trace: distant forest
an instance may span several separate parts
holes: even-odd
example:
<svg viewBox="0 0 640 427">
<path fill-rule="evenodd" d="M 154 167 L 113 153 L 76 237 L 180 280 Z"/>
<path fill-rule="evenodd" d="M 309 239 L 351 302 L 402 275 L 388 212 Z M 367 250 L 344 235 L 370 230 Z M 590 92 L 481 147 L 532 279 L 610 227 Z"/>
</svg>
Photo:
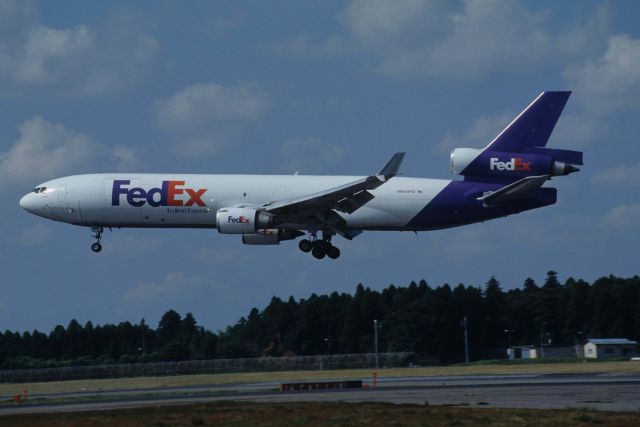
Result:
<svg viewBox="0 0 640 427">
<path fill-rule="evenodd" d="M 598 279 L 593 284 L 570 278 L 563 284 L 558 281 L 556 272 L 550 271 L 541 286 L 528 277 L 521 288 L 504 291 L 496 277 L 490 278 L 483 288 L 462 285 L 430 287 L 425 280 L 404 287 L 390 286 L 380 292 L 358 285 L 354 295 L 334 292 L 329 295 L 312 294 L 309 298 L 296 300 L 292 297 L 285 301 L 274 296 L 264 310 L 254 309 L 234 325 L 216 333 L 199 326 L 192 314 L 181 315 L 171 309 L 163 315 L 156 329 L 150 328 L 143 319 L 137 325 L 129 322 L 94 326 L 90 321 L 83 325 L 73 319 L 67 327 L 57 326 L 48 334 L 37 331 L 20 333 L 8 331 L 0 334 L 0 369 L 39 367 L 247 357 L 373 352 L 373 320 L 378 319 L 379 352 L 414 351 L 419 357 L 445 363 L 463 360 L 463 318 L 467 317 L 470 356 L 472 360 L 503 357 L 506 345 L 572 345 L 584 342 L 588 337 L 621 337 L 640 340 L 640 277 L 622 278 L 611 276 Z"/>
</svg>

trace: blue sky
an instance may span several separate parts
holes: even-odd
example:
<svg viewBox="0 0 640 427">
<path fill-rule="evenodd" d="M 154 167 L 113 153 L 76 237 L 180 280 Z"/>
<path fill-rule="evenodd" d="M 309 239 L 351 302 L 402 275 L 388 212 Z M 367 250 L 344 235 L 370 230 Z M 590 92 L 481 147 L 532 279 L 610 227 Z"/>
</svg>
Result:
<svg viewBox="0 0 640 427">
<path fill-rule="evenodd" d="M 0 224 L 0 330 L 50 329 L 73 318 L 96 323 L 145 320 L 153 325 L 168 308 L 192 313 L 203 326 L 216 330 L 233 323 L 255 306 L 262 309 L 273 296 L 302 298 L 314 293 L 353 292 L 358 282 L 375 289 L 425 278 L 431 285 L 454 284 L 482 285 L 494 274 L 506 288 L 519 287 L 528 275 L 541 282 L 550 268 L 558 271 L 561 279 L 572 276 L 591 280 L 609 274 L 628 276 L 638 273 L 640 210 L 640 152 L 637 128 L 640 106 L 640 2 L 469 1 L 370 1 L 318 1 L 176 2 L 50 2 L 0 1 L 0 196 L 5 201 Z M 394 151 L 408 152 L 402 171 L 407 176 L 449 178 L 449 151 L 456 147 L 482 147 L 542 90 L 574 90 L 548 145 L 585 151 L 585 165 L 581 173 L 553 180 L 560 201 L 554 206 L 483 224 L 425 233 L 366 233 L 342 245 L 339 261 L 318 261 L 300 252 L 292 241 L 273 247 L 245 247 L 238 236 L 221 236 L 214 230 L 116 230 L 105 233 L 103 253 L 90 252 L 90 230 L 40 219 L 21 210 L 17 200 L 39 182 L 69 174 L 112 171 L 215 173 L 278 173 L 365 174 L 378 170 Z"/>
</svg>

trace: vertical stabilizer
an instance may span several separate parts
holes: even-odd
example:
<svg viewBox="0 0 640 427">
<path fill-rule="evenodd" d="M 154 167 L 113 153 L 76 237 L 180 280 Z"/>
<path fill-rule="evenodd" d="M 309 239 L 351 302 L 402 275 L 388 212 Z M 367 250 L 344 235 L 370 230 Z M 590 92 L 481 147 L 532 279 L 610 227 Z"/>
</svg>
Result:
<svg viewBox="0 0 640 427">
<path fill-rule="evenodd" d="M 484 150 L 499 151 L 516 153 L 523 152 L 524 147 L 544 147 L 546 144 L 556 124 L 571 93 L 570 91 L 548 91 L 542 93 L 523 111 L 488 145 Z"/>
</svg>

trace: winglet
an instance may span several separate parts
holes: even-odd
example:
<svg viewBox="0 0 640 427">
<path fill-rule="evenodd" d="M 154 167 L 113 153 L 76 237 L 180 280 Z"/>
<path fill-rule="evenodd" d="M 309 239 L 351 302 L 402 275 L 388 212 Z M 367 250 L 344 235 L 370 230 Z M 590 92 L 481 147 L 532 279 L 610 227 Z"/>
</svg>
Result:
<svg viewBox="0 0 640 427">
<path fill-rule="evenodd" d="M 399 152 L 395 154 L 388 162 L 378 174 L 384 176 L 385 180 L 387 180 L 391 178 L 397 174 L 400 166 L 406 153 L 404 152 Z"/>
</svg>

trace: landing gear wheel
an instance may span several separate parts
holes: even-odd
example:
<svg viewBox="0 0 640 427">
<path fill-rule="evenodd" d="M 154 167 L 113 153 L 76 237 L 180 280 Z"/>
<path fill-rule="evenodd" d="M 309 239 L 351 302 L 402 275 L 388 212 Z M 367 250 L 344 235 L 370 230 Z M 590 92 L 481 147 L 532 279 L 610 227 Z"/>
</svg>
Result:
<svg viewBox="0 0 640 427">
<path fill-rule="evenodd" d="M 331 259 L 337 259 L 340 255 L 340 249 L 335 246 L 331 245 L 327 250 L 327 256 Z"/>
<path fill-rule="evenodd" d="M 312 254 L 315 258 L 320 259 L 321 259 L 325 257 L 327 253 L 327 243 L 321 240 L 314 242 L 312 250 Z"/>
<path fill-rule="evenodd" d="M 91 250 L 96 253 L 100 252 L 102 249 L 102 247 L 100 243 L 102 235 L 104 230 L 103 227 L 95 226 L 90 228 L 93 233 L 93 237 L 98 240 L 93 244 L 91 246 Z"/>
<path fill-rule="evenodd" d="M 299 243 L 299 249 L 304 252 L 307 253 L 311 251 L 313 247 L 313 243 L 310 240 L 306 239 L 302 239 Z"/>
</svg>

